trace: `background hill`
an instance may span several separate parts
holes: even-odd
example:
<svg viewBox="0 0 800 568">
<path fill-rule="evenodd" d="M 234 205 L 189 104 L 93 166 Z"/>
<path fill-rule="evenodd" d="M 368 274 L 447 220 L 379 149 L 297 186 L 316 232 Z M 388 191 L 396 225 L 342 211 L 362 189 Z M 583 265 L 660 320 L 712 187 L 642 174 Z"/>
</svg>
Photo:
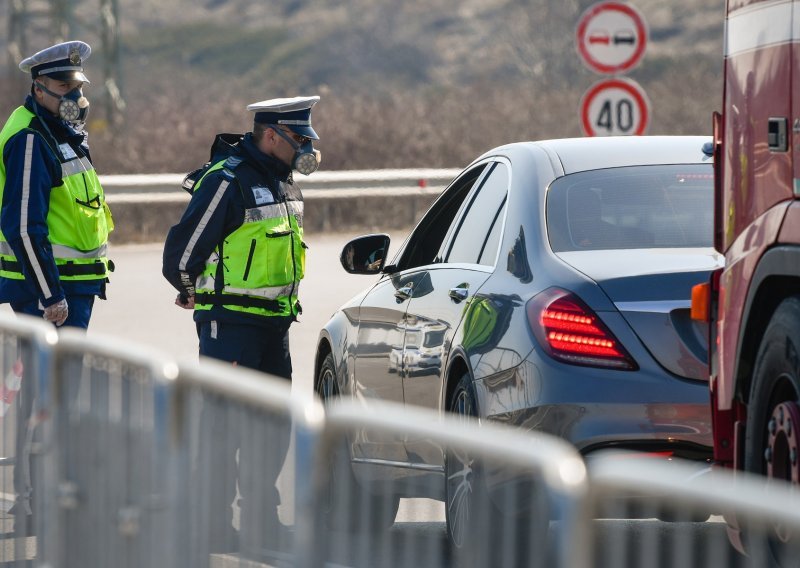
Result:
<svg viewBox="0 0 800 568">
<path fill-rule="evenodd" d="M 580 15 L 595 0 L 432 0 L 425 2 L 381 0 L 119 0 L 122 56 L 121 89 L 128 106 L 122 123 L 92 123 L 92 147 L 99 170 L 106 173 L 187 171 L 203 162 L 215 132 L 249 130 L 251 117 L 244 109 L 248 103 L 267 98 L 319 93 L 323 99 L 314 112 L 314 127 L 322 135 L 323 169 L 390 167 L 461 167 L 492 146 L 517 140 L 581 135 L 577 109 L 583 92 L 600 77 L 583 67 L 574 49 L 574 29 Z M 642 64 L 627 75 L 637 80 L 648 92 L 653 111 L 650 134 L 710 133 L 710 115 L 721 99 L 723 0 L 633 0 L 650 25 L 650 42 Z M 84 38 L 96 48 L 86 67 L 93 83 L 86 93 L 95 100 L 102 92 L 102 57 L 91 22 L 100 0 L 71 0 L 75 16 L 69 38 Z M 10 112 L 28 88 L 5 91 L 1 111 Z M 29 42 L 34 51 L 60 38 L 40 34 Z"/>
</svg>

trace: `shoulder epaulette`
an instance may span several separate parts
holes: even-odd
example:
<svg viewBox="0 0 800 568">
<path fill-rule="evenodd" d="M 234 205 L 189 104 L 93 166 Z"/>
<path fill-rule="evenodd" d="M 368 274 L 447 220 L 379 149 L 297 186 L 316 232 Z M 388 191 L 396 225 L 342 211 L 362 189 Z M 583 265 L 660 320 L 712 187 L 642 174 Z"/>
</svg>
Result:
<svg viewBox="0 0 800 568">
<path fill-rule="evenodd" d="M 225 161 L 223 168 L 228 168 L 232 170 L 236 168 L 240 164 L 242 163 L 243 159 L 237 156 L 229 156 Z"/>
</svg>

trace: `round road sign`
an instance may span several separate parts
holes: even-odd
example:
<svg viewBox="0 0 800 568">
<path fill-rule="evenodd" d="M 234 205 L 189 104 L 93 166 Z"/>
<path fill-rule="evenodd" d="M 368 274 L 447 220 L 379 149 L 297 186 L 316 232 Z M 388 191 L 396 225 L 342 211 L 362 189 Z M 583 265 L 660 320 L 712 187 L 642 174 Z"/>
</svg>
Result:
<svg viewBox="0 0 800 568">
<path fill-rule="evenodd" d="M 615 74 L 628 71 L 639 63 L 646 48 L 648 32 L 644 19 L 638 10 L 625 2 L 611 1 L 603 1 L 590 6 L 580 17 L 576 30 L 576 47 L 585 65 L 593 71 L 604 74 Z"/>
<path fill-rule="evenodd" d="M 581 115 L 583 130 L 587 136 L 640 135 L 645 133 L 649 124 L 650 105 L 646 94 L 639 84 L 630 79 L 622 78 L 604 79 L 590 87 L 581 99 Z"/>
</svg>

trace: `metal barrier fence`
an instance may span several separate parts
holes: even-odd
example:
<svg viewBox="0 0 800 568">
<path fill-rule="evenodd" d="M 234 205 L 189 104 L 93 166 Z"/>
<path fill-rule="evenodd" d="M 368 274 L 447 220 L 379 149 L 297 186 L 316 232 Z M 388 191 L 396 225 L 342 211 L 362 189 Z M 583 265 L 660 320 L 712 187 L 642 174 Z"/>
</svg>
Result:
<svg viewBox="0 0 800 568">
<path fill-rule="evenodd" d="M 49 348 L 58 338 L 53 327 L 42 322 L 19 320 L 4 321 L 0 329 L 0 373 L 3 378 L 0 384 L 0 426 L 0 496 L 4 505 L 13 505 L 14 516 L 4 516 L 0 524 L 0 530 L 7 534 L 13 531 L 20 538 L 0 540 L 0 562 L 31 558 L 35 557 L 36 545 L 32 540 L 25 537 L 35 531 L 35 527 L 30 522 L 18 522 L 14 527 L 14 519 L 33 519 L 33 503 L 30 499 L 33 487 L 40 483 L 32 466 L 36 461 L 27 459 L 30 452 L 37 454 L 42 451 L 41 426 L 46 420 L 47 403 L 39 392 L 45 388 L 40 379 L 49 374 L 50 362 L 48 358 L 51 352 Z M 26 449 L 26 455 L 17 456 L 18 449 Z"/>
<path fill-rule="evenodd" d="M 689 462 L 670 462 L 624 454 L 610 454 L 593 461 L 589 468 L 590 504 L 586 521 L 589 526 L 591 567 L 633 566 L 690 568 L 697 567 L 794 567 L 800 565 L 800 497 L 789 484 L 765 482 L 765 478 L 716 469 L 697 476 L 697 467 Z M 746 555 L 736 550 L 730 542 L 739 542 L 746 550 Z"/>
<path fill-rule="evenodd" d="M 58 332 L 41 322 L 20 318 L 0 321 L 0 369 L 7 374 L 4 401 L 0 440 L 0 479 L 4 501 L 16 497 L 15 516 L 1 515 L 0 566 L 93 567 L 163 566 L 168 567 L 463 567 L 793 566 L 797 561 L 800 502 L 789 488 L 722 472 L 696 477 L 696 468 L 617 455 L 600 456 L 590 462 L 588 478 L 582 458 L 564 441 L 490 424 L 458 421 L 419 409 L 341 403 L 324 409 L 318 400 L 291 392 L 289 382 L 210 361 L 182 366 L 138 347 L 109 344 L 70 330 Z M 720 517 L 723 513 L 741 529 L 750 557 L 732 549 Z M 414 467 L 410 449 L 441 457 L 439 466 Z M 397 460 L 386 460 L 386 450 L 395 448 Z M 31 516 L 21 515 L 19 507 L 30 506 Z M 278 474 L 289 482 L 276 489 Z"/>
<path fill-rule="evenodd" d="M 585 465 L 573 448 L 558 438 L 527 435 L 507 427 L 439 416 L 420 409 L 405 409 L 400 413 L 392 406 L 345 403 L 328 407 L 314 479 L 316 499 L 312 514 L 305 517 L 315 521 L 313 557 L 308 565 L 320 566 L 329 561 L 338 566 L 396 568 L 586 566 L 583 504 L 587 493 Z M 408 495 L 424 495 L 445 501 L 444 512 L 453 534 L 448 538 L 441 514 L 435 521 L 396 520 L 399 498 Z M 441 467 L 409 467 L 402 455 L 405 444 L 422 440 L 430 453 L 441 457 Z M 397 463 L 370 458 L 371 448 L 379 443 L 385 456 L 388 448 L 397 448 Z M 550 532 L 551 519 L 561 526 Z"/>
</svg>

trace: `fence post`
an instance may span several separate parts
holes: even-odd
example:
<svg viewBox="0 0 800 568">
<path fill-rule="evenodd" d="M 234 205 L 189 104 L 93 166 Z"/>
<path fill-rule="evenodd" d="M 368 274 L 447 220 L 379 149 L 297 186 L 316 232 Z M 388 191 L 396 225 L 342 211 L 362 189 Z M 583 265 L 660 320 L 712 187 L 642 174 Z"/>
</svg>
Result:
<svg viewBox="0 0 800 568">
<path fill-rule="evenodd" d="M 323 481 L 319 471 L 321 466 L 320 447 L 325 416 L 322 404 L 315 397 L 297 396 L 300 403 L 295 408 L 293 416 L 295 451 L 295 529 L 294 540 L 296 568 L 315 568 L 320 565 L 318 540 L 320 533 L 317 494 L 318 496 L 317 484 Z"/>
</svg>

